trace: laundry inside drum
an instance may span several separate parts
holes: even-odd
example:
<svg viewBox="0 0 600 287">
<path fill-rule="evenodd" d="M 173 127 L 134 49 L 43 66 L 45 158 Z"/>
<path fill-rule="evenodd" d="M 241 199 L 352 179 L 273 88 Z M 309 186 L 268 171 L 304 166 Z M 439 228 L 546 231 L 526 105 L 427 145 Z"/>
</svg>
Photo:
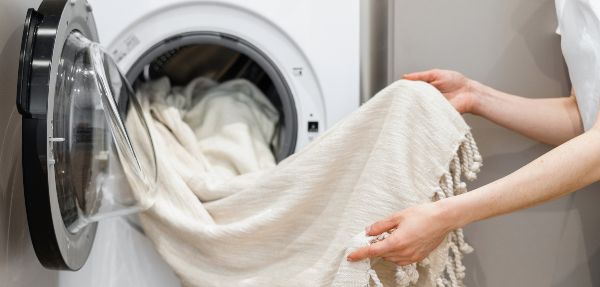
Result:
<svg viewBox="0 0 600 287">
<path fill-rule="evenodd" d="M 218 84 L 225 84 L 232 81 L 244 80 L 250 83 L 263 93 L 279 114 L 276 133 L 271 145 L 271 150 L 278 162 L 294 153 L 297 133 L 296 110 L 292 92 L 280 70 L 270 58 L 255 47 L 243 41 L 197 34 L 182 36 L 155 46 L 142 56 L 128 73 L 128 77 L 136 90 L 145 83 L 167 78 L 173 87 L 185 87 L 195 80 L 202 78 Z"/>
</svg>

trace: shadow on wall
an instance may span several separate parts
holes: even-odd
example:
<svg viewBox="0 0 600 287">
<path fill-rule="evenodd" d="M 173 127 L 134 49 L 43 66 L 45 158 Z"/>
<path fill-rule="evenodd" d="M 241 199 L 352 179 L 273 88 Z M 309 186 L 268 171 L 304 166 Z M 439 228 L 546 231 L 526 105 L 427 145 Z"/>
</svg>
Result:
<svg viewBox="0 0 600 287">
<path fill-rule="evenodd" d="M 466 286 L 500 286 L 498 282 L 503 282 L 504 286 L 600 286 L 600 247 L 600 220 L 597 207 L 600 200 L 600 184 L 595 184 L 558 200 L 515 213 L 473 224 L 465 229 L 467 240 L 475 247 L 476 253 L 466 256 L 465 263 L 469 268 Z M 508 174 L 514 171 L 514 165 L 523 166 L 548 150 L 546 146 L 539 144 L 519 152 L 487 157 L 484 162 L 486 172 L 469 188 L 473 189 L 496 179 L 496 174 Z M 489 272 L 490 267 L 504 272 Z M 507 266 L 508 261 L 513 263 Z"/>
<path fill-rule="evenodd" d="M 566 230 L 565 226 L 569 220 L 580 222 L 582 242 L 580 242 L 579 248 L 583 251 L 584 259 L 576 263 L 576 267 L 559 278 L 556 278 L 556 283 L 552 286 L 572 286 L 570 282 L 575 282 L 580 278 L 586 278 L 588 275 L 591 286 L 600 286 L 600 219 L 597 215 L 598 211 L 598 205 L 600 202 L 600 182 L 579 191 L 575 194 L 571 196 L 571 204 L 569 207 L 570 214 L 572 214 L 572 218 L 566 218 L 563 227 L 564 237 L 577 236 L 571 232 L 579 232 L 576 230 Z M 562 256 L 568 257 L 569 253 L 563 253 Z"/>
<path fill-rule="evenodd" d="M 549 78 L 557 80 L 569 78 L 567 66 L 561 61 L 554 59 L 549 59 L 547 55 L 562 55 L 560 44 L 560 36 L 553 33 L 548 33 L 548 27 L 554 28 L 557 24 L 556 20 L 546 16 L 555 14 L 555 6 L 551 4 L 554 1 L 545 1 L 535 11 L 527 17 L 513 17 L 513 28 L 520 34 L 540 72 Z M 521 6 L 529 5 L 527 1 L 522 1 Z M 566 96 L 569 91 L 568 89 L 564 91 Z"/>
<path fill-rule="evenodd" d="M 22 184 L 21 161 L 21 116 L 16 110 L 15 104 L 19 48 L 21 37 L 21 26 L 10 35 L 0 53 L 0 65 L 3 71 L 0 81 L 2 106 L 0 116 L 0 132 L 2 132 L 2 141 L 0 145 L 0 202 L 0 281 L 4 287 L 46 286 L 50 287 L 58 286 L 58 272 L 50 271 L 43 268 L 36 258 L 31 244 L 26 217 Z"/>
<path fill-rule="evenodd" d="M 509 88 L 506 92 L 514 92 L 530 97 L 548 97 L 548 95 L 541 94 L 529 82 L 541 77 L 563 83 L 560 95 L 569 95 L 570 85 L 561 79 L 568 79 L 568 70 L 562 58 L 562 53 L 560 45 L 560 36 L 554 33 L 557 26 L 556 19 L 547 15 L 555 15 L 555 8 L 552 1 L 521 1 L 511 12 L 510 22 L 511 28 L 515 33 L 504 46 L 502 53 L 499 57 L 494 66 L 490 68 L 490 81 L 503 81 L 494 83 L 500 86 Z M 535 65 L 537 73 L 528 75 L 524 77 L 495 77 L 498 71 L 507 71 L 515 68 L 514 61 L 518 61 L 524 65 Z M 511 87 L 516 87 L 511 91 Z"/>
</svg>

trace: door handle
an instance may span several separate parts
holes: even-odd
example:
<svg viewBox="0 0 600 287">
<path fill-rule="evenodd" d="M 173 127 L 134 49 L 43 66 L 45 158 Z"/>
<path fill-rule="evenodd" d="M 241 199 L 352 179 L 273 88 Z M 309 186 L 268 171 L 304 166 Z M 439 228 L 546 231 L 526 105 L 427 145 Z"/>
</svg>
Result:
<svg viewBox="0 0 600 287">
<path fill-rule="evenodd" d="M 16 101 L 17 109 L 21 115 L 30 118 L 44 118 L 38 111 L 37 113 L 38 107 L 32 108 L 30 98 L 31 100 L 31 74 L 33 54 L 33 48 L 35 43 L 37 32 L 37 28 L 43 19 L 42 15 L 31 7 L 27 12 L 21 44 L 21 49 L 17 89 L 17 97 Z M 45 107 L 41 107 L 41 111 L 45 110 Z"/>
</svg>

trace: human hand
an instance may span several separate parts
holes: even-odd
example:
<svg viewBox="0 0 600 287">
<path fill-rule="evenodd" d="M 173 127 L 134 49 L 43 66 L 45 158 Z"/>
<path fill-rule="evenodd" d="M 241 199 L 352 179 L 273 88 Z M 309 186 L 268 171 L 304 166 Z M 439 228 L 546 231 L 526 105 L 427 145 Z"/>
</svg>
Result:
<svg viewBox="0 0 600 287">
<path fill-rule="evenodd" d="M 444 239 L 451 230 L 455 229 L 452 220 L 442 214 L 441 208 L 435 203 L 429 203 L 405 209 L 387 218 L 377 222 L 367 228 L 367 234 L 371 236 L 376 236 L 391 229 L 395 229 L 388 238 L 357 250 L 349 255 L 347 260 L 352 261 L 356 261 L 364 259 L 368 257 L 380 257 L 387 261 L 403 266 L 420 261 L 429 255 Z"/>
<path fill-rule="evenodd" d="M 470 113 L 474 112 L 477 95 L 475 84 L 475 82 L 469 79 L 460 73 L 454 71 L 434 69 L 426 71 L 407 74 L 402 78 L 409 80 L 423 81 L 432 85 L 440 91 L 459 113 Z"/>
</svg>

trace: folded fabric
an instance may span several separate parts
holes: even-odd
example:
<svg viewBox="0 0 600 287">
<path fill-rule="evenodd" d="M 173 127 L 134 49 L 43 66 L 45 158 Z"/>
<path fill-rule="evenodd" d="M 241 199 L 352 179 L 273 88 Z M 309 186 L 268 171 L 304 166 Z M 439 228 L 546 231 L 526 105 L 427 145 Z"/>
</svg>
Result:
<svg viewBox="0 0 600 287">
<path fill-rule="evenodd" d="M 371 238 L 364 235 L 364 226 L 405 208 L 466 192 L 462 177 L 473 179 L 482 161 L 468 127 L 462 118 L 434 87 L 422 82 L 399 81 L 384 89 L 358 110 L 332 127 L 308 146 L 276 165 L 268 149 L 275 129 L 267 123 L 275 123 L 277 117 L 267 99 L 247 82 L 241 81 L 198 89 L 171 89 L 166 79 L 146 84 L 139 91 L 158 155 L 158 190 L 154 206 L 140 216 L 144 230 L 162 256 L 187 286 L 460 286 L 464 277 L 463 254 L 470 251 L 460 230 L 450 233 L 444 242 L 419 264 L 400 267 L 383 260 L 346 261 L 346 254 L 385 236 Z M 138 141 L 136 122 L 130 121 L 128 127 L 133 141 Z M 146 144 L 148 150 L 139 152 L 142 161 L 151 148 Z M 136 195 L 142 197 L 145 193 L 137 190 Z"/>
</svg>

